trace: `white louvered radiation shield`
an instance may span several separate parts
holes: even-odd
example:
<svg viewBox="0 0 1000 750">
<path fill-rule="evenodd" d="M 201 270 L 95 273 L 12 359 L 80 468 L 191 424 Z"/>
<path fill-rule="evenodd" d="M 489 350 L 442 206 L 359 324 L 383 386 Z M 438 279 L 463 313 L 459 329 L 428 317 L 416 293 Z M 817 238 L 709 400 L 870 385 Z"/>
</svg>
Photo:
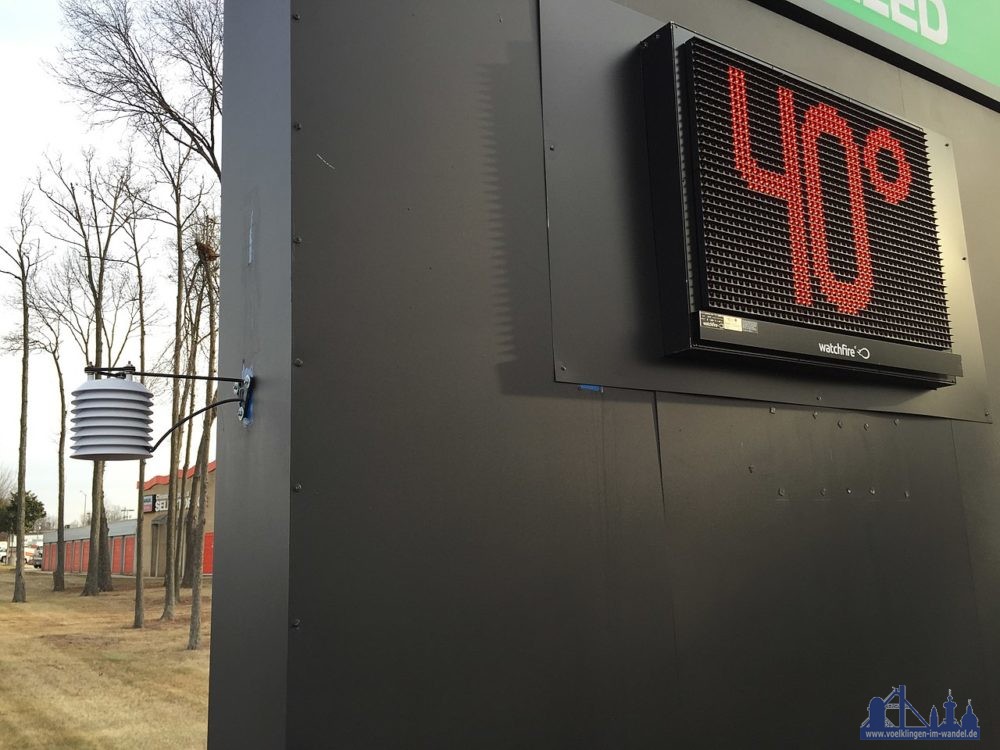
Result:
<svg viewBox="0 0 1000 750">
<path fill-rule="evenodd" d="M 71 457 L 84 460 L 105 461 L 147 459 L 151 457 L 152 393 L 141 383 L 133 381 L 130 376 L 123 379 L 115 377 L 96 379 L 90 374 L 87 381 L 72 392 L 72 436 Z"/>
</svg>

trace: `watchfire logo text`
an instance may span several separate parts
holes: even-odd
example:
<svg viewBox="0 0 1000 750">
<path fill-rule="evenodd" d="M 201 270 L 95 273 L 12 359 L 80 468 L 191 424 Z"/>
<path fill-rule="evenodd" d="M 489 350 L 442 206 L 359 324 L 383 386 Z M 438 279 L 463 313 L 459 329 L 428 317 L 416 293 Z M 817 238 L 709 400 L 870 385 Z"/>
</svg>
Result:
<svg viewBox="0 0 1000 750">
<path fill-rule="evenodd" d="M 818 346 L 820 351 L 826 354 L 842 356 L 852 358 L 860 358 L 866 360 L 870 358 L 871 354 L 870 350 L 864 347 L 856 348 L 840 343 L 819 343 Z"/>
</svg>

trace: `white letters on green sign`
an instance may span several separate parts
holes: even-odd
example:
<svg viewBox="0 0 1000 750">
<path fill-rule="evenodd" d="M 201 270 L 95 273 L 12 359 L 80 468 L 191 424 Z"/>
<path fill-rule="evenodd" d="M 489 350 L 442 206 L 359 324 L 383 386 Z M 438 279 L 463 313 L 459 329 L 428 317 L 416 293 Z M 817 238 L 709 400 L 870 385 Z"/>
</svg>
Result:
<svg viewBox="0 0 1000 750">
<path fill-rule="evenodd" d="M 918 26 L 917 19 L 910 15 L 903 13 L 904 9 L 911 11 L 915 11 L 915 0 L 891 0 L 890 10 L 891 12 L 891 19 L 895 22 L 914 32 L 918 32 Z"/>
<path fill-rule="evenodd" d="M 864 7 L 887 18 L 911 32 L 918 33 L 935 44 L 944 45 L 948 40 L 948 18 L 944 0 L 854 0 Z"/>
</svg>

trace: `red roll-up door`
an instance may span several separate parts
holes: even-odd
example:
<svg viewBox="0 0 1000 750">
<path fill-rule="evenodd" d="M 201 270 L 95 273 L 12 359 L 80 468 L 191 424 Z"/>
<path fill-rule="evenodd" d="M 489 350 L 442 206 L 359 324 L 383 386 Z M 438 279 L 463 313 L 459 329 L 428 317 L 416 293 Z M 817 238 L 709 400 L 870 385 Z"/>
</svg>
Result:
<svg viewBox="0 0 1000 750">
<path fill-rule="evenodd" d="M 214 532 L 206 532 L 204 536 L 203 569 L 203 574 L 212 574 L 214 562 Z"/>
<path fill-rule="evenodd" d="M 82 549 L 81 572 L 88 569 L 89 565 L 90 544 L 89 540 L 84 540 L 80 543 L 82 544 Z"/>
<path fill-rule="evenodd" d="M 135 541 L 136 537 L 133 535 L 125 537 L 123 572 L 127 575 L 134 575 L 135 573 L 134 565 L 135 557 Z"/>
<path fill-rule="evenodd" d="M 69 564 L 70 572 L 79 572 L 81 560 L 81 551 L 82 549 L 80 541 L 77 540 L 70 543 L 71 551 L 69 558 Z"/>
<path fill-rule="evenodd" d="M 122 571 L 122 537 L 114 537 L 112 545 L 112 557 L 111 566 L 113 574 L 120 574 Z"/>
</svg>

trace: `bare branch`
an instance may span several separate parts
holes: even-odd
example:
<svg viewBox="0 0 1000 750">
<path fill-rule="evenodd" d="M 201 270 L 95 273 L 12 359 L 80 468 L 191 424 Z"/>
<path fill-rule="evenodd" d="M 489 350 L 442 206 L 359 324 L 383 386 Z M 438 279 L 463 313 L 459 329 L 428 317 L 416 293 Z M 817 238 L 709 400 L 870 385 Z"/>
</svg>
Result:
<svg viewBox="0 0 1000 750">
<path fill-rule="evenodd" d="M 59 62 L 50 69 L 57 79 L 73 91 L 80 103 L 107 121 L 126 120 L 140 132 L 150 134 L 165 133 L 167 137 L 197 154 L 221 179 L 221 164 L 218 154 L 217 128 L 222 109 L 222 0 L 175 0 L 169 3 L 149 4 L 136 0 L 62 0 L 61 9 L 72 40 L 59 50 Z"/>
<path fill-rule="evenodd" d="M 110 348 L 116 337 L 128 336 L 128 325 L 123 333 L 117 331 L 119 308 L 125 299 L 119 289 L 129 275 L 126 269 L 118 269 L 119 258 L 115 253 L 115 238 L 132 219 L 138 209 L 133 197 L 142 191 L 135 183 L 132 154 L 106 164 L 98 164 L 93 151 L 84 151 L 78 168 L 71 170 L 60 157 L 46 157 L 47 171 L 40 174 L 36 182 L 38 190 L 46 199 L 59 230 L 49 232 L 50 237 L 60 239 L 70 251 L 54 274 L 40 286 L 40 303 L 64 325 L 86 360 L 99 366 L 104 363 L 105 344 Z"/>
</svg>

